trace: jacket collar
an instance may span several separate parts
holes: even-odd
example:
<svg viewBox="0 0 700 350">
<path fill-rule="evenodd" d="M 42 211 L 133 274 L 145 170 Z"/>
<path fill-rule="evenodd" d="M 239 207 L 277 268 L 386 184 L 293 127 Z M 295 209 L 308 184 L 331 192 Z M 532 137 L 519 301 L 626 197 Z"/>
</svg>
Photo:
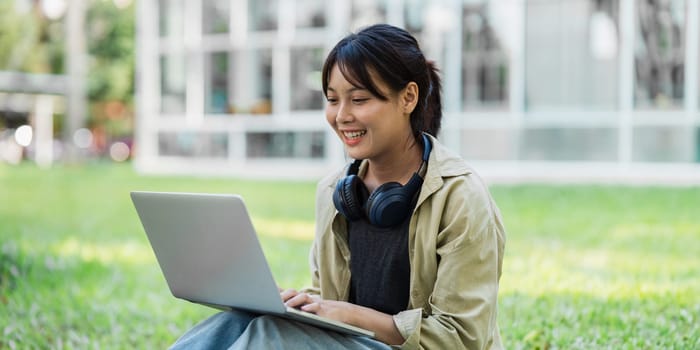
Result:
<svg viewBox="0 0 700 350">
<path fill-rule="evenodd" d="M 471 169 L 464 161 L 461 157 L 440 143 L 435 137 L 428 135 L 432 143 L 432 150 L 428 162 L 428 167 L 418 201 L 420 203 L 431 194 L 438 190 L 444 183 L 444 178 L 465 175 L 472 173 Z M 335 188 L 337 181 L 347 173 L 349 163 L 340 171 L 334 173 L 321 180 L 321 187 L 325 186 Z M 364 160 L 361 165 L 358 173 L 363 175 L 366 170 L 368 163 Z"/>
<path fill-rule="evenodd" d="M 427 172 L 425 176 L 423 185 L 418 199 L 417 206 L 433 193 L 442 187 L 445 178 L 467 175 L 473 172 L 467 165 L 461 157 L 440 143 L 433 136 L 429 135 L 433 145 L 433 149 L 430 155 Z"/>
</svg>

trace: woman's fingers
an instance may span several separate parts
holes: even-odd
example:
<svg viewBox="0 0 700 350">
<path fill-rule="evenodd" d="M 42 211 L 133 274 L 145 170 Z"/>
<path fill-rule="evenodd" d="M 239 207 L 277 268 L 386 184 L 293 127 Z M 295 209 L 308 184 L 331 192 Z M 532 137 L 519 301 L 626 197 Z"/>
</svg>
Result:
<svg viewBox="0 0 700 350">
<path fill-rule="evenodd" d="M 317 296 L 313 296 L 308 293 L 299 293 L 285 301 L 285 305 L 289 307 L 293 307 L 296 308 L 315 302 L 316 298 L 318 298 Z"/>
<path fill-rule="evenodd" d="M 298 295 L 298 292 L 296 290 L 292 289 L 281 290 L 280 295 L 281 297 L 283 302 L 287 302 L 290 299 Z"/>
<path fill-rule="evenodd" d="M 306 312 L 314 313 L 315 314 L 316 312 L 317 314 L 320 309 L 320 303 L 316 302 L 313 302 L 302 306 L 301 309 L 302 310 Z"/>
<path fill-rule="evenodd" d="M 283 290 L 280 289 L 280 295 L 282 300 L 286 306 L 291 307 L 297 308 L 308 304 L 321 301 L 320 296 L 307 293 L 301 293 L 293 289 L 289 289 Z"/>
</svg>

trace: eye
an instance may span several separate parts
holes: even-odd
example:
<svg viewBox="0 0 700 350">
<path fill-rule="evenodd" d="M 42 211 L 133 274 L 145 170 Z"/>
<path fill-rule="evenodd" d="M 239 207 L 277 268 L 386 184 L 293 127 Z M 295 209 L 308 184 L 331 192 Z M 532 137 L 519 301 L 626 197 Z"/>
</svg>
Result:
<svg viewBox="0 0 700 350">
<path fill-rule="evenodd" d="M 337 98 L 333 97 L 327 97 L 327 101 L 329 104 L 333 104 L 337 103 Z"/>
<path fill-rule="evenodd" d="M 369 100 L 369 98 L 353 98 L 352 101 L 353 104 L 361 104 Z"/>
</svg>

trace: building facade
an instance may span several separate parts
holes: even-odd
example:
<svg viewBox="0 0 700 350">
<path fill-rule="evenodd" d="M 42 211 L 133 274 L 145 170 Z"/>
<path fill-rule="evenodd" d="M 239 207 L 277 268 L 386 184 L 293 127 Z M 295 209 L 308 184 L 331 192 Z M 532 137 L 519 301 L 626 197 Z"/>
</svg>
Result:
<svg viewBox="0 0 700 350">
<path fill-rule="evenodd" d="M 576 180 L 700 180 L 700 116 L 698 111 L 699 89 L 700 5 L 695 0 L 649 1 L 623 0 L 359 0 L 331 2 L 320 0 L 162 0 L 138 2 L 136 168 L 143 172 L 305 178 L 317 178 L 347 161 L 341 144 L 325 123 L 320 71 L 325 55 L 341 37 L 366 25 L 383 22 L 402 26 L 415 35 L 430 60 L 435 60 L 442 73 L 444 118 L 440 139 L 463 156 L 492 181 L 553 179 Z"/>
</svg>

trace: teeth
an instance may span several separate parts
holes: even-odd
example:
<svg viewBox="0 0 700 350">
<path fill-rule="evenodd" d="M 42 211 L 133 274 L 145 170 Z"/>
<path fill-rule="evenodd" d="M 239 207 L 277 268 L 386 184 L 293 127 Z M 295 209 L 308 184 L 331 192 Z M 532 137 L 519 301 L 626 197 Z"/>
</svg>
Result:
<svg viewBox="0 0 700 350">
<path fill-rule="evenodd" d="M 362 130 L 364 131 L 347 131 L 343 133 L 347 138 L 352 139 L 357 138 L 367 133 L 367 130 Z"/>
<path fill-rule="evenodd" d="M 352 139 L 353 138 L 357 138 L 362 136 L 367 132 L 365 131 L 354 131 L 352 132 L 344 132 L 345 137 Z"/>
</svg>

